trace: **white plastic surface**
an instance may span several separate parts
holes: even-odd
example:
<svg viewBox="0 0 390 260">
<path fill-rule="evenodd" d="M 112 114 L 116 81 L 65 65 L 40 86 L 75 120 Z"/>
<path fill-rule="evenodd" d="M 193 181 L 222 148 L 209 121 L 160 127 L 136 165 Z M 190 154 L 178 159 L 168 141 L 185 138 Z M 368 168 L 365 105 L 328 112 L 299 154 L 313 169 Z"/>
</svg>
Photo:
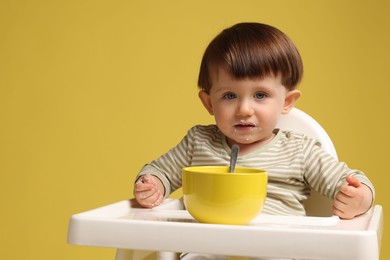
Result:
<svg viewBox="0 0 390 260">
<path fill-rule="evenodd" d="M 151 209 L 137 208 L 134 200 L 123 201 L 72 216 L 69 225 L 68 242 L 75 245 L 106 247 L 143 250 L 204 253 L 238 256 L 251 256 L 310 259 L 319 259 L 372 260 L 379 259 L 379 252 L 383 219 L 381 206 L 376 206 L 365 214 L 352 220 L 340 220 L 336 217 L 291 217 L 259 215 L 251 224 L 246 226 L 207 224 L 197 223 L 182 207 L 180 200 L 168 199 L 162 206 Z"/>
</svg>

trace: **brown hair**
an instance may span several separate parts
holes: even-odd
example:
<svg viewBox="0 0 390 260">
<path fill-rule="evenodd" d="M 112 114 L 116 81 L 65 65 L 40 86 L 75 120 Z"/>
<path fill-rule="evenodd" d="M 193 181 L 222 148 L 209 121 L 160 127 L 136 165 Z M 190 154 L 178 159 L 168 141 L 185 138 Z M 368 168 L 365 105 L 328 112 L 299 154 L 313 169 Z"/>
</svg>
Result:
<svg viewBox="0 0 390 260">
<path fill-rule="evenodd" d="M 224 30 L 212 40 L 206 49 L 202 59 L 198 81 L 199 88 L 209 93 L 212 85 L 211 72 L 219 67 L 226 69 L 231 75 L 237 79 L 250 78 L 263 78 L 267 76 L 281 76 L 282 84 L 289 90 L 294 90 L 302 78 L 303 70 L 303 64 L 299 53 L 293 42 L 282 32 L 278 29 L 269 25 L 258 23 L 240 23 Z"/>
</svg>

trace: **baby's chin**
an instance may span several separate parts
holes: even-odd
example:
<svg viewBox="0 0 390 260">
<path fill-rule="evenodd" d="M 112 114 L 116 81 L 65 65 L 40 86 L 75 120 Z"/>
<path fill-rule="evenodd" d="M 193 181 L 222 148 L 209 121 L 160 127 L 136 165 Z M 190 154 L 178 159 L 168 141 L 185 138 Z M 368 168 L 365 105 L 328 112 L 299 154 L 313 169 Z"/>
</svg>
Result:
<svg viewBox="0 0 390 260">
<path fill-rule="evenodd" d="M 264 138 L 261 138 L 253 136 L 248 135 L 244 136 L 240 136 L 234 135 L 230 137 L 227 137 L 228 143 L 231 147 L 232 144 L 237 144 L 241 146 L 249 146 L 260 147 L 268 143 L 273 139 L 274 135 L 272 134 Z"/>
<path fill-rule="evenodd" d="M 232 137 L 228 137 L 228 141 L 229 145 L 235 144 L 242 145 L 250 145 L 258 142 L 258 140 L 252 137 L 247 136 L 241 137 L 234 136 L 231 138 Z"/>
<path fill-rule="evenodd" d="M 236 131 L 235 131 L 231 133 L 230 134 L 228 137 L 230 139 L 235 143 L 245 144 L 249 144 L 257 142 L 261 139 L 258 133 L 256 133 L 253 131 L 249 133 L 244 133 Z"/>
</svg>

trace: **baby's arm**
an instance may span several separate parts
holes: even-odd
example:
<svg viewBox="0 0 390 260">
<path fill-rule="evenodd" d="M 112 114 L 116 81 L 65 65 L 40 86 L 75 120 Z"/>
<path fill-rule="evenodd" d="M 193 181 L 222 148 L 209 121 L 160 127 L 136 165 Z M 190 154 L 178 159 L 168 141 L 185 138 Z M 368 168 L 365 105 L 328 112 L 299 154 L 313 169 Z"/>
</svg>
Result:
<svg viewBox="0 0 390 260">
<path fill-rule="evenodd" d="M 160 205 L 164 198 L 164 193 L 165 189 L 160 179 L 152 175 L 148 174 L 140 177 L 136 182 L 134 186 L 134 194 L 135 198 L 140 205 L 147 208 L 152 208 L 156 206 Z"/>
<path fill-rule="evenodd" d="M 348 175 L 346 179 L 347 183 L 341 185 L 338 193 L 333 203 L 333 213 L 344 219 L 351 219 L 359 215 L 364 213 L 371 207 L 373 199 L 373 195 L 371 189 L 366 185 L 362 183 L 355 177 L 354 177 Z"/>
</svg>

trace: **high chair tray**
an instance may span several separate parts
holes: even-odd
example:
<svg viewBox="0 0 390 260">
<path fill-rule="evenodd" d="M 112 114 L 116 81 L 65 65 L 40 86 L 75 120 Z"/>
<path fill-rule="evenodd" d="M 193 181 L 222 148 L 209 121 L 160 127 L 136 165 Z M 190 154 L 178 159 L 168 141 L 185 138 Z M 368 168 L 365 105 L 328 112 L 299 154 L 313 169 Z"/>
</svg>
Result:
<svg viewBox="0 0 390 260">
<path fill-rule="evenodd" d="M 247 226 L 198 223 L 184 208 L 181 200 L 167 199 L 161 206 L 151 209 L 140 208 L 135 201 L 131 199 L 118 202 L 110 205 L 73 215 L 70 220 L 68 234 L 68 242 L 75 245 L 163 251 L 203 253 L 242 256 L 283 257 L 307 259 L 321 259 L 370 260 L 379 259 L 379 253 L 383 218 L 381 206 L 376 206 L 367 213 L 352 220 L 340 220 L 337 216 L 327 217 L 275 216 L 260 214 Z"/>
</svg>

